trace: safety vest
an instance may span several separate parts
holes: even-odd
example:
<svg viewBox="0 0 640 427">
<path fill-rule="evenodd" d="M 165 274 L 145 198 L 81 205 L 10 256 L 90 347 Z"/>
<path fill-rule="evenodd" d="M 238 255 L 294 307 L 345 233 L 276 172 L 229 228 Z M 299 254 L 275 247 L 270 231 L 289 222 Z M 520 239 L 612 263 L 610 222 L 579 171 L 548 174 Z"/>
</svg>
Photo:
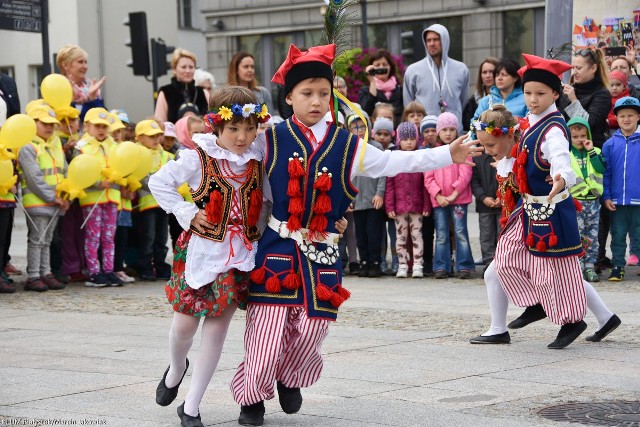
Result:
<svg viewBox="0 0 640 427">
<path fill-rule="evenodd" d="M 91 155 L 99 160 L 101 169 L 109 167 L 108 160 L 111 151 L 115 148 L 116 144 L 110 135 L 104 141 L 99 141 L 87 134 L 76 144 L 76 148 L 82 153 Z M 87 196 L 79 200 L 81 207 L 87 206 L 91 206 L 95 204 L 115 203 L 116 205 L 120 205 L 121 196 L 118 184 L 112 183 L 103 193 L 103 189 L 89 189 L 85 190 Z M 107 179 L 104 175 L 101 175 L 100 181 Z"/>
<path fill-rule="evenodd" d="M 40 145 L 46 141 L 36 136 L 29 144 L 35 149 L 36 158 L 43 175 L 44 182 L 49 185 L 55 187 L 61 182 L 64 177 L 64 172 L 65 158 L 59 138 L 55 135 L 47 141 L 51 144 L 46 150 Z M 28 187 L 21 167 L 19 166 L 20 183 L 23 197 L 23 204 L 25 208 L 30 208 L 46 206 L 54 206 L 53 202 L 49 203 L 45 202 L 32 192 Z"/>
<path fill-rule="evenodd" d="M 585 179 L 583 176 L 583 172 L 574 155 L 571 151 L 571 165 L 576 177 L 576 183 L 570 190 L 572 197 L 579 199 L 595 199 L 599 197 L 603 194 L 603 174 L 596 172 L 591 162 L 589 154 L 587 154 L 586 162 L 587 176 Z M 598 147 L 594 147 L 596 155 L 599 155 L 601 151 Z"/>
<path fill-rule="evenodd" d="M 173 154 L 166 151 L 161 148 L 156 150 L 148 149 L 151 151 L 153 160 L 152 167 L 149 176 L 153 175 L 155 173 L 170 160 L 175 157 Z M 150 191 L 143 189 L 138 190 L 139 199 L 138 208 L 140 212 L 151 209 L 160 207 Z"/>
<path fill-rule="evenodd" d="M 9 192 L 5 193 L 7 194 L 0 194 L 0 202 L 15 202 L 15 196 L 13 193 Z"/>
</svg>

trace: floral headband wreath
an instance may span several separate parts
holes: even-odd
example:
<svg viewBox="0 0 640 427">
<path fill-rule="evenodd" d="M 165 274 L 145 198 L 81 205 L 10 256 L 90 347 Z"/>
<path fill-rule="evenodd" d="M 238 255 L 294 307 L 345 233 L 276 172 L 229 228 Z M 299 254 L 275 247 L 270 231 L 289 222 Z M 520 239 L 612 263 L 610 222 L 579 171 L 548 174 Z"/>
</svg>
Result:
<svg viewBox="0 0 640 427">
<path fill-rule="evenodd" d="M 519 122 L 511 126 L 505 126 L 499 127 L 495 126 L 495 122 L 493 121 L 487 123 L 479 120 L 475 120 L 471 122 L 470 128 L 473 140 L 477 139 L 476 133 L 479 131 L 484 131 L 493 136 L 498 137 L 505 135 L 513 135 L 520 127 Z"/>
<path fill-rule="evenodd" d="M 262 124 L 268 122 L 271 117 L 268 111 L 267 105 L 265 103 L 259 104 L 250 103 L 242 105 L 236 103 L 229 106 L 222 106 L 217 109 L 212 110 L 204 116 L 205 122 L 213 129 L 214 126 L 220 125 L 225 121 L 231 121 L 235 115 L 236 118 L 249 118 L 253 113 L 257 118 L 258 123 Z"/>
</svg>

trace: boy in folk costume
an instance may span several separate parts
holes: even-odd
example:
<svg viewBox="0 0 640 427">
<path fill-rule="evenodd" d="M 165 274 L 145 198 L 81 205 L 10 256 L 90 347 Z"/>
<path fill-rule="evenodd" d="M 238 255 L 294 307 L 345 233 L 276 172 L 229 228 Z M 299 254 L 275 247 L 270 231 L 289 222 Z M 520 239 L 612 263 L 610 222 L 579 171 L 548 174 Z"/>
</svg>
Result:
<svg viewBox="0 0 640 427">
<path fill-rule="evenodd" d="M 570 65 L 560 61 L 548 60 L 531 55 L 523 54 L 526 64 L 518 71 L 522 78 L 525 100 L 530 113 L 523 127 L 523 136 L 516 146 L 514 171 L 521 198 L 508 220 L 498 242 L 495 259 L 495 265 L 498 277 L 507 295 L 517 306 L 533 306 L 540 303 L 551 321 L 562 326 L 556 340 L 549 344 L 548 348 L 557 349 L 564 348 L 576 339 L 587 327 L 583 319 L 586 313 L 586 298 L 578 256 L 583 252 L 576 216 L 576 207 L 567 187 L 574 186 L 576 177 L 571 167 L 569 148 L 570 134 L 564 120 L 554 103 L 562 91 L 560 74 L 571 69 Z M 545 180 L 549 174 L 552 178 L 552 184 Z"/>
<path fill-rule="evenodd" d="M 334 221 L 342 216 L 357 193 L 350 180 L 355 176 L 392 176 L 398 173 L 424 171 L 448 165 L 453 162 L 464 163 L 466 156 L 479 154 L 481 149 L 459 139 L 449 146 L 415 152 L 381 151 L 343 129 L 338 128 L 329 115 L 333 75 L 331 67 L 336 51 L 335 44 L 311 47 L 303 53 L 292 44 L 286 59 L 274 76 L 273 82 L 284 86 L 286 102 L 293 107 L 294 115 L 258 136 L 256 144 L 264 152 L 265 184 L 265 197 L 273 202 L 273 211 L 256 253 L 256 269 L 251 273 L 246 320 L 245 355 L 232 381 L 231 387 L 234 398 L 242 407 L 238 422 L 243 425 L 263 425 L 264 400 L 273 398 L 276 381 L 281 408 L 287 413 L 296 413 L 302 405 L 301 387 L 309 387 L 318 380 L 322 369 L 321 345 L 328 332 L 329 323 L 336 319 L 338 308 L 350 294 L 341 285 L 342 273 L 337 244 Z"/>
</svg>

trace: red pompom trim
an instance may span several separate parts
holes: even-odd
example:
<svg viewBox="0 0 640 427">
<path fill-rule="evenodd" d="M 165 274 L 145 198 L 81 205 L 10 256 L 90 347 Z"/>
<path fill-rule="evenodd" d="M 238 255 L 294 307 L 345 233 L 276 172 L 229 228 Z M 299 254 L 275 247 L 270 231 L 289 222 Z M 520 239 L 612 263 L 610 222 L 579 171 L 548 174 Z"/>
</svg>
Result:
<svg viewBox="0 0 640 427">
<path fill-rule="evenodd" d="M 521 166 L 525 166 L 527 161 L 528 155 L 527 151 L 523 149 L 518 155 L 516 162 Z"/>
<path fill-rule="evenodd" d="M 266 276 L 266 270 L 264 267 L 260 267 L 250 272 L 249 276 L 251 281 L 254 283 L 259 285 L 264 284 Z"/>
<path fill-rule="evenodd" d="M 292 198 L 295 197 L 300 197 L 302 196 L 302 192 L 300 187 L 300 183 L 298 178 L 290 178 L 288 182 L 287 191 L 287 195 Z"/>
<path fill-rule="evenodd" d="M 290 198 L 289 203 L 288 212 L 292 215 L 300 215 L 304 212 L 304 208 L 301 197 L 293 197 L 295 198 Z"/>
<path fill-rule="evenodd" d="M 326 233 L 326 231 L 328 224 L 328 219 L 323 215 L 314 215 L 311 221 L 309 228 L 310 232 L 321 233 Z"/>
<path fill-rule="evenodd" d="M 328 301 L 331 297 L 333 293 L 326 285 L 319 283 L 316 287 L 316 292 L 317 298 L 321 301 Z"/>
<path fill-rule="evenodd" d="M 299 178 L 304 176 L 304 169 L 302 165 L 302 162 L 297 158 L 295 157 L 291 159 L 293 160 L 289 160 L 288 167 L 288 173 L 291 179 L 292 178 Z"/>
<path fill-rule="evenodd" d="M 335 308 L 339 308 L 342 303 L 344 302 L 344 298 L 343 298 L 338 294 L 333 292 L 329 300 L 329 301 Z"/>
<path fill-rule="evenodd" d="M 535 246 L 535 236 L 531 233 L 529 233 L 526 239 L 526 242 L 527 246 L 531 247 Z"/>
<path fill-rule="evenodd" d="M 282 286 L 290 290 L 295 290 L 301 287 L 301 279 L 299 275 L 293 270 L 291 270 L 282 282 Z"/>
<path fill-rule="evenodd" d="M 332 183 L 331 178 L 328 173 L 322 173 L 316 180 L 314 183 L 314 189 L 315 189 L 322 192 L 327 192 L 331 189 L 332 185 Z"/>
<path fill-rule="evenodd" d="M 295 231 L 299 230 L 302 226 L 300 217 L 297 215 L 291 215 L 288 220 L 287 223 L 287 229 L 290 231 Z"/>
<path fill-rule="evenodd" d="M 517 156 L 518 149 L 518 145 L 516 144 L 514 144 L 510 152 L 510 157 L 512 158 L 516 158 Z"/>
<path fill-rule="evenodd" d="M 341 285 L 338 285 L 337 289 L 337 293 L 345 300 L 349 299 L 351 295 L 351 293 Z"/>
<path fill-rule="evenodd" d="M 546 252 L 547 248 L 547 246 L 543 239 L 540 239 L 535 246 L 537 251 L 542 252 Z"/>
<path fill-rule="evenodd" d="M 248 211 L 247 222 L 247 226 L 253 227 L 257 225 L 260 215 L 263 203 L 263 198 L 262 191 L 257 188 L 252 190 L 250 194 L 250 202 Z"/>
<path fill-rule="evenodd" d="M 549 238 L 549 247 L 551 247 L 552 248 L 557 246 L 558 244 L 558 238 L 556 234 L 554 233 L 552 233 Z"/>
<path fill-rule="evenodd" d="M 324 214 L 329 212 L 332 210 L 331 201 L 330 197 L 325 193 L 323 193 L 318 196 L 314 205 L 313 210 L 314 214 Z"/>
<path fill-rule="evenodd" d="M 582 212 L 583 208 L 583 207 L 582 203 L 574 198 L 573 201 L 577 212 Z"/>
<path fill-rule="evenodd" d="M 205 209 L 206 216 L 208 221 L 213 224 L 217 224 L 221 223 L 222 219 L 223 204 L 222 201 L 223 200 L 222 195 L 219 190 L 213 190 L 210 194 L 210 201 L 206 204 Z"/>
<path fill-rule="evenodd" d="M 270 293 L 280 293 L 281 289 L 281 283 L 280 279 L 276 276 L 273 276 L 266 280 L 265 287 L 266 291 Z"/>
<path fill-rule="evenodd" d="M 502 216 L 500 219 L 500 224 L 502 228 L 504 228 L 508 220 L 508 218 L 506 216 Z M 504 215 L 504 213 L 502 214 Z"/>
</svg>

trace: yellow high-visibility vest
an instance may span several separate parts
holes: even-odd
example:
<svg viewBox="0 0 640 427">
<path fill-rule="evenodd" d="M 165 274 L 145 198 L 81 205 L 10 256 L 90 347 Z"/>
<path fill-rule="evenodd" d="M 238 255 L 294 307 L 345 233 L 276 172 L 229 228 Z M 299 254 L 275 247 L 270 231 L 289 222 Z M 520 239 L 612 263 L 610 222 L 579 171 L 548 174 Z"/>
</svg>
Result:
<svg viewBox="0 0 640 427">
<path fill-rule="evenodd" d="M 108 158 L 111 152 L 117 145 L 110 135 L 101 142 L 86 133 L 76 145 L 76 148 L 82 153 L 88 154 L 97 158 L 102 169 L 109 167 Z M 121 200 L 120 185 L 113 183 L 105 191 L 101 190 L 90 189 L 86 190 L 86 197 L 79 199 L 80 207 L 91 206 L 95 204 L 114 203 L 119 206 Z M 101 174 L 101 180 L 106 180 L 105 176 Z"/>
<path fill-rule="evenodd" d="M 43 147 L 45 141 L 37 136 L 29 143 L 34 149 L 39 166 L 43 173 L 43 177 L 46 184 L 55 187 L 64 177 L 64 172 L 65 158 L 59 138 L 56 136 L 51 137 L 47 142 L 49 143 L 47 148 Z M 53 202 L 49 203 L 45 202 L 32 192 L 27 186 L 22 169 L 19 165 L 18 169 L 20 174 L 20 182 L 23 198 L 23 204 L 25 208 L 29 208 L 45 206 L 54 206 Z"/>
</svg>

